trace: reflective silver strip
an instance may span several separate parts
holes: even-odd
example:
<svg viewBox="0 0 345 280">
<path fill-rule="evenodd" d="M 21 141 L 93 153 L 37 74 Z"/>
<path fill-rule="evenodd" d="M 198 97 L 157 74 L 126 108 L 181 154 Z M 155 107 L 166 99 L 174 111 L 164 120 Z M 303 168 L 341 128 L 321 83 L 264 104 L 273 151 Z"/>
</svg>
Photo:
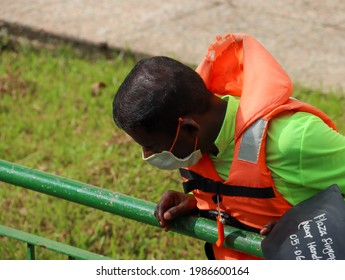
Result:
<svg viewBox="0 0 345 280">
<path fill-rule="evenodd" d="M 256 121 L 249 127 L 246 130 L 243 134 L 240 146 L 238 157 L 240 160 L 247 161 L 253 163 L 257 163 L 260 149 L 262 141 L 263 141 L 263 135 L 268 122 L 268 121 L 263 119 L 259 119 Z"/>
</svg>

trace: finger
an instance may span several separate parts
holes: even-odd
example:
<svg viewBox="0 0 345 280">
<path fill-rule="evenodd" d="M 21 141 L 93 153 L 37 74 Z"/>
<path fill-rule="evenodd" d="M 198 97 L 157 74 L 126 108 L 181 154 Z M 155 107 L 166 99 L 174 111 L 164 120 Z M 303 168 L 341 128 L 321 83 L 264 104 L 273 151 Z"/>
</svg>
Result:
<svg viewBox="0 0 345 280">
<path fill-rule="evenodd" d="M 164 231 L 166 231 L 166 232 L 170 230 L 170 226 L 167 222 L 164 227 Z"/>
<path fill-rule="evenodd" d="M 172 220 L 173 218 L 172 214 L 170 213 L 174 210 L 173 209 L 169 209 L 169 210 L 165 212 L 163 216 L 165 220 Z"/>
<path fill-rule="evenodd" d="M 165 227 L 166 225 L 166 219 L 164 218 L 164 214 L 170 207 L 174 206 L 174 200 L 172 194 L 171 196 L 171 192 L 167 191 L 162 197 L 160 201 L 157 205 L 154 213 L 156 218 L 162 227 Z"/>
<path fill-rule="evenodd" d="M 276 222 L 270 222 L 264 226 L 263 227 L 260 231 L 260 234 L 263 235 L 268 235 L 276 224 Z"/>
<path fill-rule="evenodd" d="M 176 218 L 187 213 L 187 211 L 186 207 L 187 207 L 186 203 L 182 203 L 177 205 L 173 207 L 172 207 L 166 211 L 165 212 L 163 215 L 164 220 L 168 221 Z"/>
<path fill-rule="evenodd" d="M 169 231 L 170 229 L 170 225 L 169 225 L 164 217 L 164 213 L 163 213 L 161 208 L 157 205 L 157 206 L 154 213 L 156 218 L 160 225 L 165 231 Z"/>
<path fill-rule="evenodd" d="M 157 220 L 161 226 L 161 227 L 165 227 L 166 223 L 165 219 L 164 218 L 164 212 L 165 212 L 162 208 L 160 203 L 156 206 L 154 214 Z"/>
<path fill-rule="evenodd" d="M 260 231 L 260 234 L 263 235 L 267 235 L 269 233 L 269 229 L 267 227 L 263 227 Z"/>
</svg>

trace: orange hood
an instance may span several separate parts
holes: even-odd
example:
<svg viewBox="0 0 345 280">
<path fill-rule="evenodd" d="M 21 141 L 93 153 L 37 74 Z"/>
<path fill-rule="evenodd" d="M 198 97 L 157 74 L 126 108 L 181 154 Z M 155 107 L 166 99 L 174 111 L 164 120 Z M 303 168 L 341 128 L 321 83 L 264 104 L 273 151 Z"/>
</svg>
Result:
<svg viewBox="0 0 345 280">
<path fill-rule="evenodd" d="M 206 56 L 195 71 L 201 76 L 209 90 L 216 94 L 223 95 L 228 94 L 241 97 L 241 100 L 237 116 L 237 125 L 235 133 L 236 140 L 246 127 L 278 106 L 286 102 L 292 94 L 293 88 L 292 82 L 287 74 L 278 63 L 262 45 L 252 37 L 246 34 L 228 34 L 224 36 L 218 36 L 216 42 L 209 46 Z"/>
</svg>

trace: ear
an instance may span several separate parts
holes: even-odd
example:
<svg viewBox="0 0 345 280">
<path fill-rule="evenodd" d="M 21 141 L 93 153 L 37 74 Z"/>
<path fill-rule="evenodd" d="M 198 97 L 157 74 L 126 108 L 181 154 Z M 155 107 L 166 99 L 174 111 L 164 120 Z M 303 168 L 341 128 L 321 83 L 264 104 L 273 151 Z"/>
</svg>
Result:
<svg viewBox="0 0 345 280">
<path fill-rule="evenodd" d="M 187 117 L 183 118 L 182 119 L 181 117 L 180 122 L 181 129 L 189 134 L 191 134 L 194 138 L 196 134 L 199 134 L 200 128 L 200 126 L 193 118 Z"/>
</svg>

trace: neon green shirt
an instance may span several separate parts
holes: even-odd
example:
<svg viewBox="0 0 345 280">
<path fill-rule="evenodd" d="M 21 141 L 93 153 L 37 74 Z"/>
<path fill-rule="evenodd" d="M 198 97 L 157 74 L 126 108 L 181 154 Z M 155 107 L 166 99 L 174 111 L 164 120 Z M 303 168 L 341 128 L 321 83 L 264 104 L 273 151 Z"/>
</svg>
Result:
<svg viewBox="0 0 345 280">
<path fill-rule="evenodd" d="M 270 121 L 267 134 L 266 151 L 266 159 L 268 168 L 271 170 L 273 180 L 278 192 L 282 194 L 287 201 L 294 205 L 314 195 L 320 190 L 324 189 L 331 185 L 336 183 L 340 188 L 342 193 L 345 194 L 345 136 L 341 135 L 330 128 L 318 117 L 308 113 L 302 112 L 288 112 L 275 117 Z M 215 141 L 215 144 L 220 152 L 216 155 L 210 155 L 214 165 L 221 178 L 226 179 L 228 175 L 232 161 L 234 149 L 234 139 L 235 119 L 238 106 L 238 102 L 233 96 L 225 96 L 221 98 L 228 102 L 226 114 L 220 131 Z"/>
</svg>

